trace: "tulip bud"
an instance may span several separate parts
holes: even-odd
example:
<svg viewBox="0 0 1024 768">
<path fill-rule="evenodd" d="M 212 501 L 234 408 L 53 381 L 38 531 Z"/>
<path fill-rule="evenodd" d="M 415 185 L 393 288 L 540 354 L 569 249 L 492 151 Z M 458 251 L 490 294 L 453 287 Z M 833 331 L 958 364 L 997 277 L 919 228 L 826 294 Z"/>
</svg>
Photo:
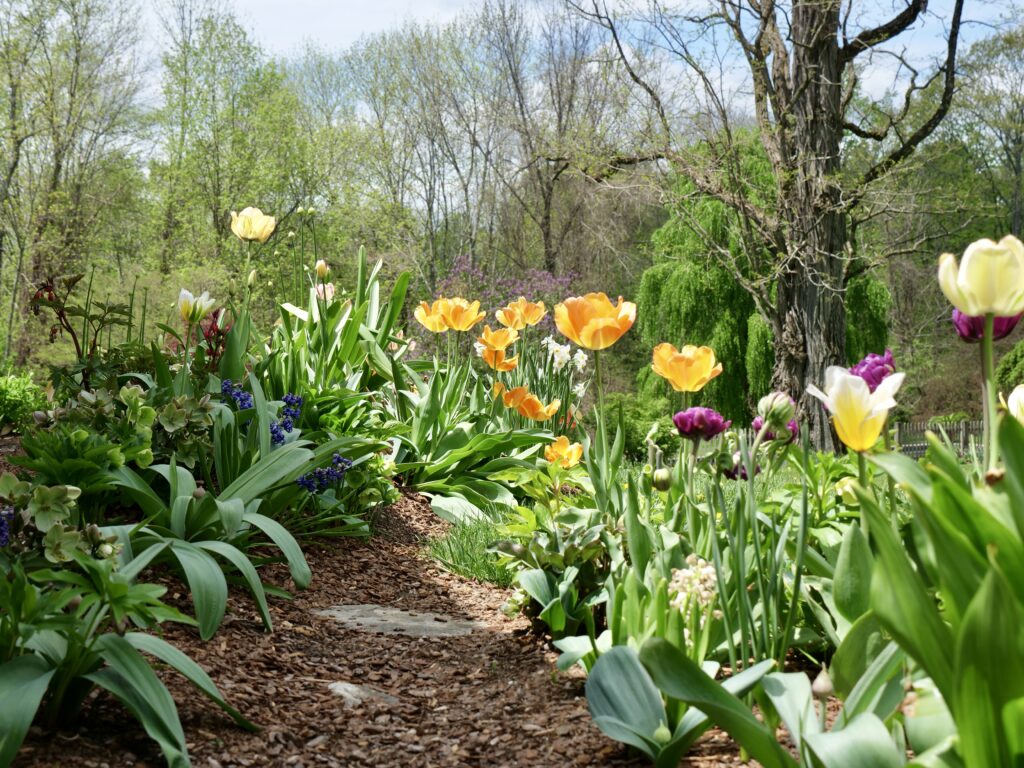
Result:
<svg viewBox="0 0 1024 768">
<path fill-rule="evenodd" d="M 316 213 L 316 209 L 311 206 L 306 209 L 306 214 L 309 215 L 315 215 Z"/>
<path fill-rule="evenodd" d="M 757 413 L 769 428 L 784 429 L 795 416 L 795 404 L 792 398 L 786 393 L 775 391 L 761 398 L 757 407 Z"/>
<path fill-rule="evenodd" d="M 812 683 L 812 692 L 815 697 L 822 700 L 826 699 L 832 695 L 834 691 L 834 687 L 830 677 L 825 666 L 823 664 L 821 670 Z"/>
<path fill-rule="evenodd" d="M 200 486 L 195 489 L 192 493 L 193 499 L 200 500 L 204 498 L 206 494 L 206 492 L 204 488 Z"/>
<path fill-rule="evenodd" d="M 654 471 L 653 482 L 654 487 L 659 491 L 664 492 L 670 490 L 672 483 L 672 479 L 671 470 L 666 467 L 662 467 Z"/>
<path fill-rule="evenodd" d="M 289 230 L 287 233 L 287 238 L 291 239 L 295 237 L 296 237 L 296 232 L 293 230 Z"/>
<path fill-rule="evenodd" d="M 316 262 L 315 266 L 315 270 L 317 277 L 321 280 L 325 279 L 328 274 L 330 269 L 325 260 L 321 259 Z"/>
<path fill-rule="evenodd" d="M 669 728 L 662 722 L 655 731 L 653 735 L 654 740 L 659 744 L 664 745 L 671 741 L 672 737 L 672 734 Z"/>
<path fill-rule="evenodd" d="M 305 211 L 304 207 L 299 205 L 296 209 L 295 213 L 298 215 L 303 215 Z M 294 234 L 293 232 L 289 232 L 289 237 L 293 236 Z"/>
<path fill-rule="evenodd" d="M 256 269 L 252 269 L 249 274 L 247 280 L 247 285 L 249 289 L 252 289 L 255 285 L 257 274 Z"/>
</svg>

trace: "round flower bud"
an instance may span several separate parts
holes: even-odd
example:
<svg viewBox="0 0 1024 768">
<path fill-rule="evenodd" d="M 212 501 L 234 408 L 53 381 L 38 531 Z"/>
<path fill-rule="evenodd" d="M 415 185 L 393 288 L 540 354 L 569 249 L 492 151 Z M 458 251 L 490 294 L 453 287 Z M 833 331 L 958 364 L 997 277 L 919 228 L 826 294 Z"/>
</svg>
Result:
<svg viewBox="0 0 1024 768">
<path fill-rule="evenodd" d="M 317 277 L 321 280 L 325 279 L 328 274 L 330 269 L 325 260 L 321 259 L 316 262 L 315 266 L 315 270 Z"/>
<path fill-rule="evenodd" d="M 670 490 L 672 483 L 672 479 L 671 470 L 666 467 L 662 467 L 654 471 L 653 480 L 653 486 L 659 491 L 664 492 Z"/>
<path fill-rule="evenodd" d="M 832 695 L 834 691 L 834 687 L 830 677 L 824 665 L 812 684 L 812 692 L 817 699 L 826 699 Z"/>
<path fill-rule="evenodd" d="M 669 743 L 672 738 L 672 734 L 669 728 L 663 723 L 654 731 L 653 737 L 656 742 L 663 745 Z"/>
<path fill-rule="evenodd" d="M 789 395 L 783 392 L 775 391 L 766 395 L 759 400 L 757 408 L 758 415 L 769 428 L 780 429 L 786 428 L 787 424 L 795 417 L 795 403 Z"/>
<path fill-rule="evenodd" d="M 298 215 L 302 215 L 306 212 L 303 206 L 298 206 L 296 209 L 295 213 Z M 293 232 L 289 232 L 289 236 L 293 236 L 294 234 Z"/>
<path fill-rule="evenodd" d="M 98 549 L 98 554 L 103 558 L 108 558 L 114 555 L 114 547 L 109 543 L 103 543 Z"/>
</svg>

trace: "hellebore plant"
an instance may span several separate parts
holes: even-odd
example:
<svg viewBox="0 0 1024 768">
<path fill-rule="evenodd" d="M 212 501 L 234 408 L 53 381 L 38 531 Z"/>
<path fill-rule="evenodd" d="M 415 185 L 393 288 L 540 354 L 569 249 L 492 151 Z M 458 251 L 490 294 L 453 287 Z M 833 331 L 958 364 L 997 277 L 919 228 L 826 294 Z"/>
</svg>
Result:
<svg viewBox="0 0 1024 768">
<path fill-rule="evenodd" d="M 985 465 L 988 472 L 995 470 L 998 454 L 998 445 L 995 437 L 996 405 L 993 347 L 996 317 L 1011 317 L 1024 313 L 1024 244 L 1014 236 L 1008 235 L 997 243 L 988 239 L 979 240 L 968 246 L 959 265 L 954 255 L 947 253 L 939 257 L 938 278 L 942 291 L 955 308 L 969 317 L 984 317 L 985 321 L 982 343 L 982 363 L 985 411 Z"/>
</svg>

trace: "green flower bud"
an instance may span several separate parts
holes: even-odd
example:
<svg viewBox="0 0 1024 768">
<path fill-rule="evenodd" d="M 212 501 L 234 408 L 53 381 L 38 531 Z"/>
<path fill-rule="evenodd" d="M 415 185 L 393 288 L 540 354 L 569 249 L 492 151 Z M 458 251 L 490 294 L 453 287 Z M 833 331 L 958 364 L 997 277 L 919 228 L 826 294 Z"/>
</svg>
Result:
<svg viewBox="0 0 1024 768">
<path fill-rule="evenodd" d="M 662 467 L 654 471 L 653 484 L 656 489 L 663 492 L 668 491 L 672 485 L 672 474 L 670 469 L 666 467 Z"/>
<path fill-rule="evenodd" d="M 783 392 L 776 391 L 770 393 L 759 400 L 757 408 L 758 415 L 762 418 L 765 425 L 772 429 L 785 429 L 790 421 L 795 418 L 795 403 L 789 395 Z"/>
<path fill-rule="evenodd" d="M 653 735 L 654 740 L 659 744 L 663 745 L 669 743 L 672 738 L 672 733 L 663 722 L 656 730 Z"/>
</svg>

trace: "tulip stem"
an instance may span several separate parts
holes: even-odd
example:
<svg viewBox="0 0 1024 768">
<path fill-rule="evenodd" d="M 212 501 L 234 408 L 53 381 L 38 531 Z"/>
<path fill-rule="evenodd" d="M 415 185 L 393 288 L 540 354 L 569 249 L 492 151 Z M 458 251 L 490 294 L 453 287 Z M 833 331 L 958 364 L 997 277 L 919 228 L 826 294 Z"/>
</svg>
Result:
<svg viewBox="0 0 1024 768">
<path fill-rule="evenodd" d="M 858 481 L 860 485 L 866 492 L 870 492 L 867 469 L 867 464 L 865 456 L 863 452 L 857 450 L 858 468 Z M 862 505 L 861 514 L 861 528 L 866 538 L 869 533 L 868 524 L 868 518 L 864 511 Z"/>
<path fill-rule="evenodd" d="M 599 350 L 594 350 L 595 364 L 595 375 L 598 405 L 598 427 L 601 444 L 601 451 L 602 457 L 607 457 L 607 442 L 605 416 L 601 354 Z"/>
<path fill-rule="evenodd" d="M 892 476 L 887 473 L 887 494 L 890 510 L 890 517 L 895 523 L 896 517 L 896 507 L 895 482 Z M 890 421 L 888 415 L 883 427 L 883 433 L 884 447 L 887 452 L 891 452 L 893 446 L 890 433 Z"/>
<path fill-rule="evenodd" d="M 994 373 L 994 325 L 995 315 L 988 312 L 985 316 L 985 323 L 982 344 L 982 354 L 984 413 L 985 466 L 987 472 L 995 469 L 998 457 L 998 447 L 996 437 L 996 399 Z"/>
</svg>

